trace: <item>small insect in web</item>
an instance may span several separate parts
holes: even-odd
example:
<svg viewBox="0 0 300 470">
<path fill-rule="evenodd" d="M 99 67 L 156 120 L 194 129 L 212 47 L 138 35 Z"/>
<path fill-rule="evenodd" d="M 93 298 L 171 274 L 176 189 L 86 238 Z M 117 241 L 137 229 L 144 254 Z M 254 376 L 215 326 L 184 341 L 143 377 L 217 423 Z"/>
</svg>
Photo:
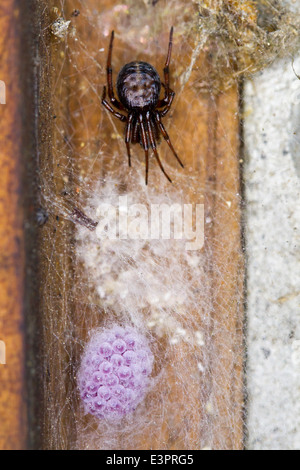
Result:
<svg viewBox="0 0 300 470">
<path fill-rule="evenodd" d="M 160 168 L 168 180 L 172 183 L 161 162 L 157 149 L 157 142 L 161 133 L 180 165 L 184 167 L 173 146 L 161 119 L 168 113 L 172 105 L 175 93 L 169 86 L 169 67 L 172 49 L 173 31 L 172 26 L 170 33 L 168 52 L 166 62 L 164 68 L 164 83 L 161 82 L 159 75 L 155 68 L 147 62 L 138 61 L 134 61 L 127 64 L 122 68 L 117 78 L 117 91 L 119 100 L 115 97 L 114 92 L 112 73 L 112 54 L 114 35 L 114 31 L 112 31 L 109 48 L 107 63 L 107 81 L 108 95 L 110 103 L 106 100 L 106 86 L 103 90 L 102 103 L 108 111 L 121 121 L 126 123 L 125 132 L 125 141 L 127 149 L 129 166 L 131 166 L 131 157 L 130 144 L 140 143 L 144 149 L 146 165 L 146 174 L 145 181 L 147 186 L 148 182 L 149 160 L 149 148 L 151 147 Z M 161 85 L 164 89 L 164 97 L 160 99 Z M 126 115 L 115 110 L 112 106 L 123 112 L 128 113 Z"/>
</svg>

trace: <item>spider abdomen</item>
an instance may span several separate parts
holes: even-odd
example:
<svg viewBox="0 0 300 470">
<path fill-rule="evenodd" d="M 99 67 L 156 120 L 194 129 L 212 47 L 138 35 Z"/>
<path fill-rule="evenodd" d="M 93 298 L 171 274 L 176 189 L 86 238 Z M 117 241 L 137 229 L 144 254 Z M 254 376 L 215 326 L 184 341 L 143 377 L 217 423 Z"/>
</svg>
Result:
<svg viewBox="0 0 300 470">
<path fill-rule="evenodd" d="M 144 111 L 145 110 L 154 109 L 159 99 L 161 85 L 160 78 L 155 68 L 151 65 L 145 62 L 136 61 L 126 64 L 121 70 L 117 79 L 117 90 L 119 98 L 124 107 L 128 110 Z"/>
</svg>

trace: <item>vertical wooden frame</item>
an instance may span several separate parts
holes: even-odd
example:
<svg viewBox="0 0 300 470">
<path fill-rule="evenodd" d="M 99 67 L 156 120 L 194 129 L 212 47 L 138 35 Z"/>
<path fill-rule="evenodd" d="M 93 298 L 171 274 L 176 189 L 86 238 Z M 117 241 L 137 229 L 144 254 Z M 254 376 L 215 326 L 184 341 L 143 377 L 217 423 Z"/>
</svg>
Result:
<svg viewBox="0 0 300 470">
<path fill-rule="evenodd" d="M 24 231 L 25 211 L 22 203 L 23 181 L 22 141 L 23 131 L 22 109 L 21 58 L 22 17 L 18 2 L 11 0 L 4 0 L 0 6 L 0 27 L 1 31 L 0 46 L 0 76 L 6 90 L 6 104 L 0 104 L 0 138 L 1 142 L 0 157 L 0 173 L 1 177 L 0 192 L 0 339 L 5 342 L 6 352 L 6 365 L 0 365 L 0 414 L 1 418 L 0 435 L 0 448 L 8 450 L 25 448 L 27 440 L 27 420 L 25 376 L 25 362 L 24 357 L 25 347 L 24 304 L 25 270 L 25 238 Z"/>
<path fill-rule="evenodd" d="M 68 140 L 59 133 L 59 122 L 67 121 L 75 132 L 77 143 L 88 138 L 72 114 L 77 105 L 76 88 L 79 84 L 70 77 L 69 65 L 64 56 L 63 46 L 51 36 L 51 9 L 56 3 L 39 1 L 34 5 L 40 27 L 39 67 L 35 69 L 38 81 L 31 85 L 37 96 L 26 94 L 20 78 L 20 71 L 25 69 L 20 56 L 23 21 L 29 21 L 28 12 L 17 7 L 18 1 L 2 0 L 0 20 L 4 34 L 0 47 L 1 54 L 0 79 L 8 83 L 6 108 L 0 107 L 2 142 L 0 157 L 4 185 L 0 189 L 0 252 L 6 255 L 0 265 L 0 319 L 7 350 L 7 367 L 0 366 L 0 381 L 7 384 L 6 391 L 0 390 L 0 414 L 4 424 L 0 431 L 0 448 L 25 448 L 30 435 L 32 445 L 50 449 L 70 449 L 76 441 L 77 412 L 72 400 L 77 401 L 75 380 L 78 350 L 64 346 L 80 328 L 75 328 L 78 321 L 78 309 L 72 296 L 72 241 L 74 233 L 73 223 L 57 217 L 55 211 L 50 215 L 50 222 L 39 229 L 39 243 L 38 256 L 30 263 L 26 257 L 26 249 L 32 252 L 35 233 L 32 222 L 34 213 L 40 203 L 22 204 L 24 173 L 23 149 L 31 150 L 40 157 L 27 170 L 28 177 L 37 170 L 47 182 L 53 197 L 60 198 L 63 190 L 63 163 L 73 158 L 68 149 Z M 221 370 L 223 391 L 217 395 L 219 415 L 211 414 L 210 423 L 213 433 L 212 448 L 240 449 L 243 445 L 243 379 L 242 375 L 243 353 L 243 314 L 242 303 L 243 281 L 243 260 L 241 254 L 241 237 L 239 171 L 239 99 L 238 88 L 234 87 L 213 100 L 210 96 L 196 97 L 191 87 L 185 92 L 190 95 L 189 121 L 198 124 L 198 134 L 185 132 L 183 145 L 186 149 L 186 166 L 200 172 L 199 183 L 205 188 L 207 204 L 206 212 L 214 221 L 213 226 L 208 229 L 206 242 L 212 255 L 210 276 L 212 300 L 216 322 L 223 327 L 215 331 L 212 322 L 210 347 L 212 351 L 210 369 L 214 373 L 203 377 L 203 390 L 199 392 L 204 402 L 218 384 L 218 375 Z M 182 441 L 169 434 L 167 426 L 158 433 L 149 428 L 132 447 L 147 449 L 160 449 L 160 442 L 153 435 L 162 436 L 169 449 L 181 449 Z M 93 51 L 95 44 L 93 36 L 80 18 L 78 25 L 79 33 L 87 51 Z M 190 434 L 190 449 L 197 449 L 202 429 L 201 415 L 207 411 L 199 409 L 194 419 L 199 419 L 199 435 Z M 34 116 L 32 107 L 39 106 L 38 119 L 28 126 L 20 112 L 25 102 L 28 115 Z M 102 110 L 100 114 L 89 115 L 89 124 L 95 128 L 108 117 Z M 178 102 L 176 127 L 184 126 L 185 118 L 184 102 Z M 63 14 L 69 19 L 73 10 L 81 4 L 65 0 Z M 198 160 L 188 146 L 191 139 L 201 149 L 202 159 Z M 212 194 L 220 192 L 228 202 L 228 211 L 224 212 L 224 208 Z M 26 338 L 24 327 L 24 310 L 31 312 L 28 316 L 29 333 Z M 35 315 L 37 304 L 32 300 L 39 284 L 39 317 Z M 35 129 L 38 140 L 37 148 L 28 138 Z M 230 269 L 222 272 L 225 257 L 231 257 Z M 25 374 L 25 342 L 28 346 L 28 375 Z M 178 397 L 175 378 L 168 385 Z M 24 232 L 25 220 L 31 221 L 30 231 Z M 26 403 L 29 403 L 29 426 L 27 422 Z M 105 0 L 105 6 L 113 5 L 115 1 Z M 228 241 L 228 249 L 224 250 L 224 236 Z M 29 275 L 25 276 L 26 267 L 31 266 Z M 92 8 L 95 1 L 85 2 Z M 197 79 L 194 71 L 190 82 Z M 57 94 L 55 109 L 52 100 Z M 74 161 L 73 165 L 80 166 L 80 161 Z M 56 105 L 60 95 L 61 106 Z M 57 387 L 58 381 L 66 386 Z M 33 48 L 28 54 L 35 55 Z M 42 439 L 39 444 L 40 428 Z M 101 76 L 101 84 L 106 79 Z M 204 57 L 202 66 L 206 66 Z"/>
</svg>

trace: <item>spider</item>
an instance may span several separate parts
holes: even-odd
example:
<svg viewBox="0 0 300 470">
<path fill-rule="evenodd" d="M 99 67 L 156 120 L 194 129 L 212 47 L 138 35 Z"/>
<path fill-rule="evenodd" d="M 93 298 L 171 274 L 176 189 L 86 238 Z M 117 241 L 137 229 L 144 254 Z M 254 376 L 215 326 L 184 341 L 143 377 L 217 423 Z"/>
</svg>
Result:
<svg viewBox="0 0 300 470">
<path fill-rule="evenodd" d="M 181 167 L 184 167 L 180 159 L 174 149 L 167 132 L 161 120 L 170 110 L 175 94 L 169 85 L 169 66 L 171 57 L 173 34 L 173 26 L 170 31 L 169 44 L 167 57 L 164 69 L 164 79 L 165 83 L 161 83 L 159 75 L 155 68 L 147 62 L 137 61 L 131 62 L 125 65 L 118 74 L 116 86 L 119 100 L 115 97 L 114 93 L 111 63 L 114 37 L 114 32 L 112 30 L 107 61 L 107 81 L 108 95 L 110 103 L 106 100 L 106 86 L 103 90 L 102 105 L 117 118 L 126 124 L 125 131 L 125 142 L 127 149 L 129 167 L 131 167 L 131 159 L 130 144 L 140 143 L 144 149 L 146 165 L 146 170 L 145 183 L 148 184 L 149 159 L 149 148 L 151 147 L 160 168 L 168 180 L 172 183 L 161 162 L 157 149 L 157 142 L 160 136 L 160 131 Z M 160 99 L 161 85 L 164 89 L 164 98 Z M 123 112 L 128 113 L 126 115 L 115 110 L 112 106 Z"/>
</svg>

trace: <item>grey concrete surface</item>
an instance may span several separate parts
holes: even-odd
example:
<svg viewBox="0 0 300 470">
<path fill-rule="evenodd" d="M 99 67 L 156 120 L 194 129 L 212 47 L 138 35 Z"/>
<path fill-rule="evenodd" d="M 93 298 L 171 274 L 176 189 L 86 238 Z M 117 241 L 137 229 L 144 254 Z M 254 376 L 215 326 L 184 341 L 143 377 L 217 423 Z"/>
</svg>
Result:
<svg viewBox="0 0 300 470">
<path fill-rule="evenodd" d="M 300 449 L 300 248 L 300 82 L 292 69 L 292 58 L 278 62 L 245 84 L 245 158 L 246 234 L 248 265 L 247 284 L 247 376 L 248 404 L 247 423 L 248 437 L 247 448 L 252 449 Z M 294 61 L 294 69 L 300 74 L 300 57 Z"/>
</svg>

